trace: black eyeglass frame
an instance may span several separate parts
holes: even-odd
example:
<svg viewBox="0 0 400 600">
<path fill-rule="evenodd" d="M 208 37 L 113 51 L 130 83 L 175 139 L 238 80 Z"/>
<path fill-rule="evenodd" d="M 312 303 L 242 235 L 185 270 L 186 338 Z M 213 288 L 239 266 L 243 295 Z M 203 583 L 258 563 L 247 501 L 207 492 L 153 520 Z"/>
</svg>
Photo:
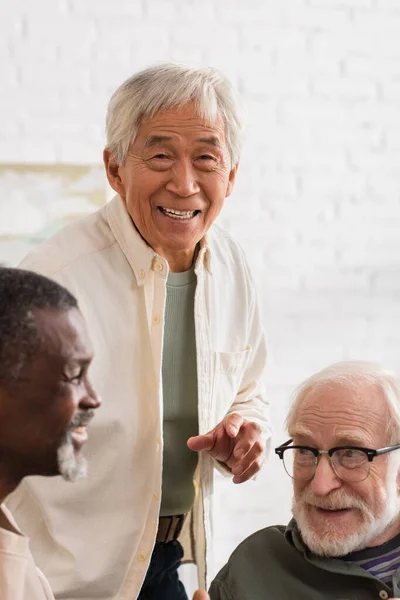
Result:
<svg viewBox="0 0 400 600">
<path fill-rule="evenodd" d="M 290 445 L 294 439 L 290 439 L 286 442 L 273 450 L 279 457 L 282 461 L 284 458 L 284 453 L 286 449 L 303 449 L 311 451 L 315 455 L 316 461 L 315 465 L 317 467 L 318 457 L 323 454 L 327 454 L 331 459 L 335 451 L 340 450 L 357 450 L 365 453 L 368 459 L 368 462 L 371 463 L 375 457 L 400 449 L 400 444 L 385 447 L 377 449 L 374 449 L 349 445 L 333 447 L 328 450 L 320 450 L 314 447 L 305 445 Z"/>
</svg>

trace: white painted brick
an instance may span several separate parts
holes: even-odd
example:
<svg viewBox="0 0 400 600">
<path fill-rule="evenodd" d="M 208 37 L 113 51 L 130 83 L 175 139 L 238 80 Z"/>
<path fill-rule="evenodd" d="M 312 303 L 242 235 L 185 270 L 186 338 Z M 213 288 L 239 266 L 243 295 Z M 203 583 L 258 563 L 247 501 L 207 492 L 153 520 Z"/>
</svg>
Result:
<svg viewBox="0 0 400 600">
<path fill-rule="evenodd" d="M 278 26 L 282 19 L 282 8 L 280 3 L 268 2 L 260 2 L 257 0 L 251 0 L 244 3 L 237 0 L 233 2 L 223 0 L 215 3 L 216 17 L 225 22 L 235 22 L 240 25 L 247 24 L 258 24 Z"/>
<path fill-rule="evenodd" d="M 282 122 L 291 126 L 296 125 L 312 123 L 319 127 L 322 125 L 326 127 L 328 125 L 333 129 L 337 126 L 341 125 L 346 126 L 351 124 L 350 114 L 347 107 L 341 98 L 335 98 L 317 98 L 312 96 L 307 99 L 298 98 L 283 101 L 281 109 L 282 118 Z"/>
<path fill-rule="evenodd" d="M 339 2 L 334 6 L 330 6 L 326 4 L 322 5 L 303 5 L 294 9 L 289 2 L 285 8 L 285 15 L 283 19 L 283 24 L 295 27 L 311 29 L 326 30 L 340 30 L 341 35 L 345 28 L 349 27 L 351 23 L 350 20 L 351 14 L 346 5 Z"/>
<path fill-rule="evenodd" d="M 201 4 L 193 0 L 163 0 L 163 2 L 155 2 L 149 1 L 144 3 L 144 13 L 146 18 L 150 21 L 159 21 L 165 23 L 171 23 L 175 24 L 177 19 L 187 20 L 191 23 L 209 19 L 215 17 L 216 6 L 214 0 L 205 0 Z"/>
<path fill-rule="evenodd" d="M 400 72 L 400 57 L 377 57 L 365 55 L 361 56 L 347 55 L 343 62 L 343 68 L 347 77 L 356 77 L 365 76 L 369 78 L 373 77 L 379 81 L 383 81 L 386 85 L 390 83 L 394 74 Z"/>
<path fill-rule="evenodd" d="M 115 17 L 117 14 L 121 19 L 121 20 L 127 17 L 132 17 L 141 19 L 143 16 L 143 3 L 139 0 L 114 0 L 111 2 L 100 2 L 97 0 L 69 0 L 70 12 L 79 16 L 83 15 L 93 18 L 93 16 L 100 16 Z"/>
<path fill-rule="evenodd" d="M 372 275 L 371 280 L 372 289 L 376 292 L 385 294 L 388 293 L 400 293 L 400 269 L 396 267 L 389 269 L 382 269 L 376 272 Z M 393 334 L 397 336 L 397 332 L 395 328 L 393 328 L 393 324 L 391 321 L 391 329 Z"/>
<path fill-rule="evenodd" d="M 381 11 L 383 12 L 390 11 L 389 15 L 395 13 L 398 15 L 400 11 L 399 3 L 395 0 L 376 0 L 376 8 Z"/>
<path fill-rule="evenodd" d="M 373 8 L 376 0 L 309 0 L 310 6 L 315 7 L 313 6 L 325 8 L 358 9 Z"/>
<path fill-rule="evenodd" d="M 309 82 L 305 77 L 296 73 L 284 74 L 278 77 L 273 77 L 264 72 L 263 66 L 261 62 L 259 72 L 249 74 L 244 83 L 244 89 L 245 93 L 265 94 L 268 98 L 277 97 L 285 97 L 286 95 L 297 96 L 307 96 L 309 93 Z"/>
<path fill-rule="evenodd" d="M 375 82 L 371 79 L 370 81 L 363 79 L 352 79 L 336 77 L 317 77 L 314 82 L 314 89 L 316 94 L 332 99 L 333 98 L 339 98 L 355 100 L 371 99 L 377 96 L 377 87 Z"/>
<path fill-rule="evenodd" d="M 203 46 L 205 33 L 207 31 L 207 42 L 205 48 L 210 52 L 212 49 L 225 48 L 225 53 L 229 53 L 233 49 L 238 48 L 238 40 L 239 36 L 237 28 L 232 25 L 219 25 L 213 21 L 209 21 L 205 26 L 203 22 L 193 22 L 189 28 L 183 22 L 181 27 L 174 27 L 170 33 L 171 46 L 172 52 L 176 44 L 186 45 L 189 47 L 196 45 Z"/>
<path fill-rule="evenodd" d="M 388 131 L 387 131 L 385 135 L 388 152 L 390 152 L 394 150 L 398 152 L 400 149 L 400 127 L 398 126 L 393 128 L 392 128 Z"/>
<path fill-rule="evenodd" d="M 351 163 L 355 168 L 365 171 L 367 170 L 371 171 L 392 172 L 396 170 L 396 165 L 398 169 L 400 157 L 400 153 L 393 151 L 389 154 L 384 154 L 377 152 L 359 150 L 359 151 L 352 150 L 349 154 Z"/>
<path fill-rule="evenodd" d="M 386 100 L 385 102 L 376 102 L 371 98 L 370 100 L 358 103 L 349 108 L 349 114 L 354 122 L 360 124 L 368 126 L 372 124 L 378 124 L 383 125 L 389 128 L 400 124 L 400 110 L 399 103 Z"/>
<path fill-rule="evenodd" d="M 0 3 L 0 14 L 4 14 L 6 17 L 11 14 L 15 14 L 31 17 L 38 14 L 65 14 L 68 12 L 69 8 L 68 0 L 38 0 L 34 8 L 29 0 L 13 0 L 12 4 L 7 2 Z"/>
<path fill-rule="evenodd" d="M 53 44 L 53 52 L 60 43 L 68 43 L 71 45 L 78 43 L 84 45 L 90 45 L 95 39 L 95 31 L 94 20 L 81 17 L 72 16 L 64 17 L 60 14 L 57 15 L 47 14 L 40 17 L 33 14 L 30 18 L 26 20 L 27 38 L 29 45 L 34 44 L 38 48 L 43 41 L 50 40 Z"/>
<path fill-rule="evenodd" d="M 311 272 L 306 275 L 304 281 L 305 289 L 325 291 L 338 291 L 342 290 L 351 291 L 362 291 L 368 295 L 371 284 L 371 273 L 366 269 L 357 268 L 351 269 L 344 269 L 338 270 L 336 266 L 333 268 L 324 267 L 322 270 L 320 267 L 313 267 Z M 312 327 L 317 324 L 308 324 Z"/>
<path fill-rule="evenodd" d="M 305 52 L 307 49 L 307 35 L 296 27 L 279 28 L 275 28 L 263 25 L 256 22 L 251 25 L 245 25 L 240 29 L 241 49 L 245 51 L 249 49 L 257 49 L 264 54 L 274 51 L 279 52 Z M 295 60 L 295 53 L 293 57 Z"/>
<path fill-rule="evenodd" d="M 384 100 L 388 99 L 390 101 L 400 101 L 400 83 L 397 79 L 396 81 L 389 81 L 384 83 L 382 89 L 382 93 Z M 398 72 L 400 76 L 400 69 Z M 399 111 L 400 113 L 400 108 Z"/>
</svg>

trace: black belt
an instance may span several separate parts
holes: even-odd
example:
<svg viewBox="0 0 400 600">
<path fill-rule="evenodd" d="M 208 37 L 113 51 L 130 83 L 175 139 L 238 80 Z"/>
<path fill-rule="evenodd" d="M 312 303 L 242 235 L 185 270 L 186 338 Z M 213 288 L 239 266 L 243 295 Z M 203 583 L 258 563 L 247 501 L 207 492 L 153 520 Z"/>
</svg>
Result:
<svg viewBox="0 0 400 600">
<path fill-rule="evenodd" d="M 157 542 L 162 542 L 167 543 L 176 540 L 179 536 L 183 526 L 186 517 L 186 513 L 181 515 L 175 515 L 171 516 L 159 517 L 159 521 L 157 534 L 156 539 Z"/>
</svg>

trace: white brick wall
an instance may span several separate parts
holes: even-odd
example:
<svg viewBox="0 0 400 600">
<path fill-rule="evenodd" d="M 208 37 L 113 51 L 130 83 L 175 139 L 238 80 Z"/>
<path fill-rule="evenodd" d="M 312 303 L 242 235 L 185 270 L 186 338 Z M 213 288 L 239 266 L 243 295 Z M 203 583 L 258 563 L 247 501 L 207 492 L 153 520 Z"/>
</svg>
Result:
<svg viewBox="0 0 400 600">
<path fill-rule="evenodd" d="M 249 111 L 248 132 L 236 192 L 226 205 L 221 221 L 246 249 L 257 282 L 270 345 L 269 392 L 277 434 L 274 443 L 285 440 L 282 425 L 292 388 L 305 376 L 333 361 L 348 358 L 366 358 L 380 361 L 400 372 L 400 332 L 398 321 L 400 312 L 400 0 L 142 0 L 15 0 L 0 4 L 1 104 L 0 129 L 0 161 L 96 163 L 101 160 L 105 108 L 111 93 L 128 75 L 152 62 L 172 59 L 217 66 L 229 75 L 242 92 Z M 289 518 L 290 486 L 274 456 L 258 482 L 238 488 L 220 482 L 216 515 L 217 566 L 223 563 L 234 545 L 247 533 L 266 524 Z"/>
</svg>

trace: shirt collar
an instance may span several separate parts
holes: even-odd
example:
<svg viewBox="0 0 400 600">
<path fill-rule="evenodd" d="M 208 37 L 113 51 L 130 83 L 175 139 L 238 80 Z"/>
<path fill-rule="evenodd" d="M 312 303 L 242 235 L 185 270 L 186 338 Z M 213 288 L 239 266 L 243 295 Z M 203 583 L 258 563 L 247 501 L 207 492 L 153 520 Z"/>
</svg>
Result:
<svg viewBox="0 0 400 600">
<path fill-rule="evenodd" d="M 169 269 L 167 261 L 156 253 L 142 238 L 136 228 L 129 214 L 121 197 L 117 194 L 106 206 L 106 215 L 110 228 L 116 240 L 134 272 L 138 286 L 143 286 L 146 282 L 151 270 L 155 271 L 166 280 Z M 211 273 L 211 255 L 207 240 L 207 235 L 200 242 L 200 248 L 195 267 L 196 276 L 203 266 Z"/>
</svg>

